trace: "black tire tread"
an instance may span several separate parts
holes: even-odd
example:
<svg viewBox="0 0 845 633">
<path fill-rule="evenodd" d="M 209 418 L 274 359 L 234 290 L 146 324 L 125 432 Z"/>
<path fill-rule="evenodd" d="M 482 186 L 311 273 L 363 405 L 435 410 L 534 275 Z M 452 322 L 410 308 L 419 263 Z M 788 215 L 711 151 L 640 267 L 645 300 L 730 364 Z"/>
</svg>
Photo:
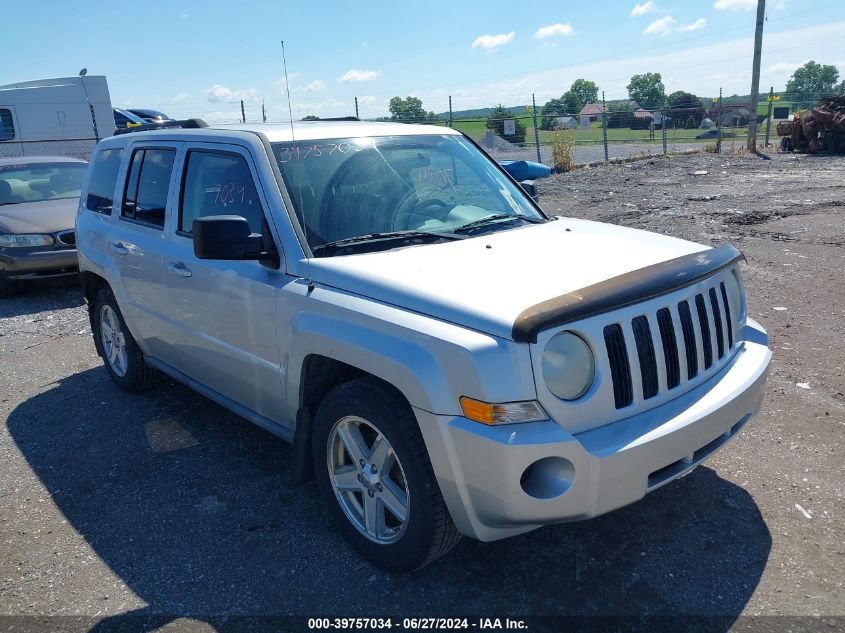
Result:
<svg viewBox="0 0 845 633">
<path fill-rule="evenodd" d="M 8 279 L 2 275 L 0 275 L 0 299 L 8 298 L 14 295 L 16 290 L 16 285 L 13 280 Z"/>
</svg>

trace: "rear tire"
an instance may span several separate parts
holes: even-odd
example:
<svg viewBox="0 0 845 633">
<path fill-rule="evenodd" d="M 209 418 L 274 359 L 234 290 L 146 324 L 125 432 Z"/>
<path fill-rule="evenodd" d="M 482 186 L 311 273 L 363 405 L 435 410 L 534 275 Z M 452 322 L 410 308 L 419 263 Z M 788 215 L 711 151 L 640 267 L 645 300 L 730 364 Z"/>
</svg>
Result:
<svg viewBox="0 0 845 633">
<path fill-rule="evenodd" d="M 112 292 L 107 286 L 98 291 L 94 300 L 89 307 L 93 334 L 98 354 L 102 357 L 107 371 L 116 385 L 128 392 L 139 393 L 147 390 L 155 384 L 158 373 L 145 362 L 143 354 L 128 329 Z"/>
<path fill-rule="evenodd" d="M 424 566 L 450 551 L 462 537 L 452 521 L 436 480 L 417 421 L 406 402 L 376 379 L 364 377 L 339 385 L 322 401 L 315 418 L 312 439 L 313 460 L 317 482 L 334 523 L 356 551 L 373 564 L 394 572 L 407 572 Z"/>
</svg>

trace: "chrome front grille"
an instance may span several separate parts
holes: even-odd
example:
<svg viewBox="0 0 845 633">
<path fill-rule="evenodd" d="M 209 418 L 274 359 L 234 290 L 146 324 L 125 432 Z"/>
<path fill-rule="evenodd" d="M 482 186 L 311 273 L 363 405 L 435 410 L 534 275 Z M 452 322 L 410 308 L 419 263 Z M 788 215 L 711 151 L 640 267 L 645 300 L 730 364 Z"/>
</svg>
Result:
<svg viewBox="0 0 845 633">
<path fill-rule="evenodd" d="M 728 360 L 735 345 L 732 315 L 724 282 L 713 279 L 709 287 L 697 287 L 689 296 L 623 321 L 606 325 L 603 332 L 616 409 L 622 409 L 639 400 L 646 401 L 671 391 L 722 366 Z M 682 367 L 685 375 L 682 382 Z"/>
</svg>

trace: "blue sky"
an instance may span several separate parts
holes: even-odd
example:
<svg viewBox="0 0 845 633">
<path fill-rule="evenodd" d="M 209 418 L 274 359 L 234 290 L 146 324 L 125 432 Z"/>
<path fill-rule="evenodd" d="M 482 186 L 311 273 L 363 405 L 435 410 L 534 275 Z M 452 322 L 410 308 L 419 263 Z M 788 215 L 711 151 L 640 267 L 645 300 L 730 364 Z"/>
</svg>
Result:
<svg viewBox="0 0 845 633">
<path fill-rule="evenodd" d="M 419 96 L 428 110 L 445 111 L 451 93 L 455 109 L 526 104 L 536 92 L 538 105 L 562 94 L 578 76 L 596 81 L 609 99 L 623 97 L 631 74 L 660 71 L 669 92 L 681 89 L 703 96 L 749 92 L 756 0 L 672 0 L 545 2 L 529 13 L 529 3 L 457 0 L 418 2 L 261 1 L 255 0 L 145 0 L 141 2 L 2 0 L 3 32 L 0 42 L 0 83 L 77 74 L 81 67 L 107 76 L 114 106 L 158 107 L 175 117 L 199 116 L 216 122 L 239 119 L 239 99 L 245 99 L 248 119 L 257 120 L 264 100 L 270 121 L 288 119 L 280 40 L 285 39 L 294 116 L 352 114 L 357 95 L 362 117 L 385 114 L 391 96 Z M 810 59 L 837 66 L 845 77 L 845 18 L 839 9 L 842 0 L 769 0 L 763 54 L 761 89 L 782 89 L 794 68 Z"/>
</svg>

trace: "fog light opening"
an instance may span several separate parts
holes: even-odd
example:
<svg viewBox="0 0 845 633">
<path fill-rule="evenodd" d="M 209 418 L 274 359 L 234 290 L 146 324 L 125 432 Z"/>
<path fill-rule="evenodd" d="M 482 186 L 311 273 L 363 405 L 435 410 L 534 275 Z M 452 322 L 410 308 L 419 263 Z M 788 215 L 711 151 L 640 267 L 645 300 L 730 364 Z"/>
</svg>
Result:
<svg viewBox="0 0 845 633">
<path fill-rule="evenodd" d="M 520 482 L 523 491 L 530 496 L 539 499 L 550 499 L 558 497 L 566 493 L 571 487 L 574 481 L 575 469 L 570 461 L 561 457 L 552 456 L 541 459 L 529 465 L 521 475 Z"/>
</svg>

